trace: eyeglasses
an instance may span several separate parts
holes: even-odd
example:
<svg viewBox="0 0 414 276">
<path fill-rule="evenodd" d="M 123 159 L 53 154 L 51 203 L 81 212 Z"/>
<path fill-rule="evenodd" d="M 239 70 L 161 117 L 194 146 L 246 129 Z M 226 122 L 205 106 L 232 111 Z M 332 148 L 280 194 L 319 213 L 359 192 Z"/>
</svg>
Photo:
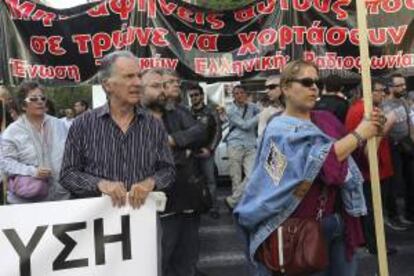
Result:
<svg viewBox="0 0 414 276">
<path fill-rule="evenodd" d="M 315 79 L 315 80 L 311 78 L 305 78 L 301 79 L 293 79 L 289 80 L 292 82 L 296 82 L 301 84 L 302 86 L 310 88 L 311 87 L 315 84 L 319 88 L 317 89 L 322 90 L 324 86 L 322 81 L 318 80 L 320 79 Z"/>
<path fill-rule="evenodd" d="M 24 99 L 24 101 L 28 103 L 32 102 L 36 102 L 40 101 L 44 102 L 46 101 L 46 97 L 44 96 L 39 95 L 37 96 L 31 96 Z"/>
<path fill-rule="evenodd" d="M 175 83 L 180 86 L 182 83 L 183 82 L 179 79 L 172 79 L 165 81 L 166 86 L 167 85 L 170 85 L 174 83 Z"/>
<path fill-rule="evenodd" d="M 280 86 L 279 84 L 268 84 L 270 85 L 265 85 L 265 88 L 269 90 L 272 90 Z"/>
<path fill-rule="evenodd" d="M 190 94 L 189 96 L 190 98 L 197 97 L 201 95 L 200 93 L 193 93 L 195 94 Z"/>
</svg>

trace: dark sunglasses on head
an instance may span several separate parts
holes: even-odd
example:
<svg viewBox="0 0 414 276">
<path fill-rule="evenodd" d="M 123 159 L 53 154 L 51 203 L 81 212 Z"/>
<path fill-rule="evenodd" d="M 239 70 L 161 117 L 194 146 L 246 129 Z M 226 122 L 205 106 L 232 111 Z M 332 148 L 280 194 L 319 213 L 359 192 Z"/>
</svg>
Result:
<svg viewBox="0 0 414 276">
<path fill-rule="evenodd" d="M 280 86 L 279 84 L 268 84 L 270 85 L 265 85 L 265 88 L 269 90 L 271 90 L 276 88 Z"/>
<path fill-rule="evenodd" d="M 200 96 L 200 94 L 198 93 L 193 93 L 195 94 L 190 94 L 189 97 L 191 98 Z"/>
<path fill-rule="evenodd" d="M 36 102 L 40 101 L 44 102 L 46 101 L 46 97 L 44 96 L 40 96 L 40 95 L 38 96 L 33 96 L 25 98 L 25 102 L 29 103 L 30 102 Z"/>
<path fill-rule="evenodd" d="M 301 84 L 302 86 L 310 88 L 311 87 L 312 87 L 315 83 L 319 90 L 322 90 L 324 86 L 323 82 L 318 79 L 306 78 L 302 78 L 304 79 L 293 79 L 289 80 L 292 82 L 296 82 Z"/>
</svg>

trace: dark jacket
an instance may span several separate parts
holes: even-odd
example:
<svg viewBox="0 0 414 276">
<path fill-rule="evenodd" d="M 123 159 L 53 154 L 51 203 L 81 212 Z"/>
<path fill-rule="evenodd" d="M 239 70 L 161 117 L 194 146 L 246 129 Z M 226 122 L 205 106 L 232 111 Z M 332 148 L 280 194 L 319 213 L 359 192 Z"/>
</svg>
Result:
<svg viewBox="0 0 414 276">
<path fill-rule="evenodd" d="M 222 137 L 222 133 L 221 122 L 217 113 L 211 107 L 204 105 L 201 109 L 197 110 L 192 107 L 191 111 L 195 119 L 202 123 L 206 126 L 207 130 L 207 139 L 206 144 L 202 146 L 208 148 L 212 153 L 216 149 Z"/>
<path fill-rule="evenodd" d="M 328 94 L 329 95 L 322 95 L 320 99 L 316 104 L 315 109 L 318 110 L 323 110 L 331 112 L 333 114 L 334 114 L 344 125 L 346 116 L 349 106 L 349 102 L 345 99 L 341 97 L 336 95 L 332 95 Z"/>
<path fill-rule="evenodd" d="M 194 119 L 190 111 L 185 106 L 178 104 L 173 107 L 169 106 L 165 111 L 163 117 L 163 121 L 168 133 L 175 140 L 176 146 L 172 149 L 174 157 L 176 169 L 176 175 L 175 182 L 170 189 L 166 191 L 168 199 L 165 213 L 178 212 L 191 209 L 197 210 L 199 205 L 198 198 L 198 190 L 194 183 L 202 175 L 197 166 L 194 158 L 190 152 L 199 149 L 205 143 L 206 131 L 206 127 Z"/>
</svg>

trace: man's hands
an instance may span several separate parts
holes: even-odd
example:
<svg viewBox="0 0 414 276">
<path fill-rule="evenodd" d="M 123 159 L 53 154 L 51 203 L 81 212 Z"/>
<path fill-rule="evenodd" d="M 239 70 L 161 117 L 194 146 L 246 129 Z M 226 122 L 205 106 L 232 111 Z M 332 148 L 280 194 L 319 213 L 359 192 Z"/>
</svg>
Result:
<svg viewBox="0 0 414 276">
<path fill-rule="evenodd" d="M 125 206 L 127 197 L 131 206 L 135 209 L 139 208 L 140 206 L 144 204 L 147 197 L 150 192 L 154 190 L 155 186 L 155 180 L 151 177 L 140 182 L 134 183 L 131 188 L 130 192 L 128 193 L 123 182 L 115 181 L 101 180 L 97 185 L 99 190 L 103 193 L 111 197 L 112 201 L 114 207 L 120 207 Z"/>
<path fill-rule="evenodd" d="M 107 195 L 111 197 L 113 206 L 116 207 L 121 207 L 125 205 L 126 203 L 127 190 L 126 189 L 124 183 L 123 183 L 119 181 L 114 181 L 102 180 L 97 184 L 98 188 L 102 193 Z"/>
<path fill-rule="evenodd" d="M 374 107 L 368 119 L 364 119 L 357 127 L 355 130 L 364 140 L 367 140 L 382 133 L 383 128 L 385 123 L 387 119 L 386 118 L 380 109 L 376 107 Z"/>
<path fill-rule="evenodd" d="M 135 209 L 139 208 L 140 206 L 144 204 L 147 197 L 150 192 L 154 190 L 155 186 L 155 182 L 154 178 L 150 177 L 140 182 L 133 184 L 129 193 L 129 202 L 131 206 Z"/>
</svg>

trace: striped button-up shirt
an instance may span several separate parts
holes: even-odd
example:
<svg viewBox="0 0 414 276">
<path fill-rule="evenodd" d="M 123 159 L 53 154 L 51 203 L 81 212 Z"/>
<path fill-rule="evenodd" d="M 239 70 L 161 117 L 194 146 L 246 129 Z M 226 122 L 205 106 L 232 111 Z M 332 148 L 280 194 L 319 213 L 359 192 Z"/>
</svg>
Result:
<svg viewBox="0 0 414 276">
<path fill-rule="evenodd" d="M 154 177 L 157 190 L 167 188 L 175 179 L 174 161 L 168 143 L 168 134 L 160 121 L 141 108 L 136 108 L 135 117 L 125 134 L 111 118 L 108 105 L 104 105 L 77 118 L 71 126 L 66 143 L 60 178 L 62 185 L 78 197 L 96 196 L 100 194 L 97 185 L 100 180 L 120 181 L 124 183 L 128 191 L 133 184 L 150 177 Z"/>
</svg>

